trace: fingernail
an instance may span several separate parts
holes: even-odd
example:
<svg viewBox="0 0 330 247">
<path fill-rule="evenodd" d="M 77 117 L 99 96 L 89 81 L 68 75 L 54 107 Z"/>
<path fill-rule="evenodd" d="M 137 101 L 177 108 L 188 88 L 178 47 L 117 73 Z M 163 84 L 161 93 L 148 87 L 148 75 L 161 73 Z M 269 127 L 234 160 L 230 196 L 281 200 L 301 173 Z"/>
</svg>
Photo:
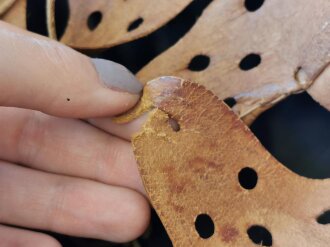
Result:
<svg viewBox="0 0 330 247">
<path fill-rule="evenodd" d="M 138 94 L 142 91 L 143 86 L 130 71 L 123 66 L 117 63 L 108 60 L 102 59 L 91 59 L 93 64 L 94 64 L 95 68 L 104 84 L 108 87 L 112 89 L 117 90 L 128 92 L 134 94 Z"/>
</svg>

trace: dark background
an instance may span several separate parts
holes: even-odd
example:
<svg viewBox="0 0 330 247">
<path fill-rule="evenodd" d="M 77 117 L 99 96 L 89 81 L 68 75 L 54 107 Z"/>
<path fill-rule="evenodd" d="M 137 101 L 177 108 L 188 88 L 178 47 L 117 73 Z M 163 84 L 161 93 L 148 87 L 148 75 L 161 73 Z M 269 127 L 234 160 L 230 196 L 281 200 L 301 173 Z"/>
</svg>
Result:
<svg viewBox="0 0 330 247">
<path fill-rule="evenodd" d="M 323 179 L 330 177 L 330 113 L 323 108 L 306 93 L 298 94 L 289 97 L 258 117 L 250 128 L 263 144 L 280 162 L 299 175 L 311 178 Z M 156 56 L 171 46 L 191 28 L 211 0 L 195 0 L 180 14 L 161 28 L 144 38 L 125 44 L 89 55 L 95 57 L 100 57 L 118 62 L 129 68 L 132 72 L 136 72 Z M 45 8 L 45 1 L 33 0 L 28 0 L 27 19 L 28 29 L 47 36 Z M 153 246 L 166 247 L 171 245 L 161 224 L 155 214 L 151 226 L 147 233 L 133 246 Z M 53 234 L 56 238 L 60 240 L 64 247 L 89 246 L 99 247 L 120 246 L 101 241 L 76 238 L 61 235 Z M 70 13 L 66 0 L 56 0 L 57 34 L 63 33 Z"/>
</svg>

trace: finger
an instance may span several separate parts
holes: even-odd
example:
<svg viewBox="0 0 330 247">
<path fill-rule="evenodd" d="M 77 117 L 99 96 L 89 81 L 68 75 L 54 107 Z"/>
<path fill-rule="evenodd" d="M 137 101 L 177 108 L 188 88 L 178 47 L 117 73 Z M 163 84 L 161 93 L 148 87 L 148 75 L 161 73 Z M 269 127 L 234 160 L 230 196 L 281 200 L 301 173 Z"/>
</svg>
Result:
<svg viewBox="0 0 330 247">
<path fill-rule="evenodd" d="M 57 175 L 42 172 L 4 162 L 0 162 L 0 219 L 2 223 L 7 224 L 52 231 L 76 236 L 93 238 L 119 242 L 129 241 L 136 238 L 143 233 L 149 222 L 150 213 L 148 204 L 145 198 L 135 191 L 124 188 L 106 185 L 88 180 Z"/>
<path fill-rule="evenodd" d="M 126 123 L 118 123 L 114 120 L 110 118 L 99 118 L 89 119 L 88 122 L 97 127 L 109 133 L 117 136 L 122 138 L 126 140 L 131 140 L 134 134 L 138 133 L 142 128 L 143 125 L 147 119 L 148 115 L 148 113 L 144 114 L 138 118 L 133 120 L 133 121 Z"/>
<path fill-rule="evenodd" d="M 119 138 L 110 135 L 86 123 L 79 120 L 57 118 L 35 111 L 16 108 L 0 107 L 0 124 L 2 130 L 0 134 L 0 159 L 6 160 L 15 163 L 21 163 L 33 168 L 54 173 L 80 177 L 96 180 L 104 183 L 127 187 L 145 193 L 133 152 L 132 147 L 130 143 Z"/>
<path fill-rule="evenodd" d="M 98 59 L 91 59 L 55 41 L 17 28 L 0 21 L 0 49 L 1 53 L 0 60 L 0 106 L 13 106 L 34 109 L 58 116 L 82 118 L 115 115 L 125 111 L 132 107 L 139 98 L 139 93 L 142 86 L 129 71 L 120 65 L 109 61 Z"/>
<path fill-rule="evenodd" d="M 22 247 L 59 247 L 61 246 L 59 242 L 53 238 L 45 234 L 40 233 L 27 230 L 19 229 L 7 226 L 1 225 L 0 226 L 0 234 L 1 246 L 4 247 L 13 247 L 17 246 Z"/>
</svg>

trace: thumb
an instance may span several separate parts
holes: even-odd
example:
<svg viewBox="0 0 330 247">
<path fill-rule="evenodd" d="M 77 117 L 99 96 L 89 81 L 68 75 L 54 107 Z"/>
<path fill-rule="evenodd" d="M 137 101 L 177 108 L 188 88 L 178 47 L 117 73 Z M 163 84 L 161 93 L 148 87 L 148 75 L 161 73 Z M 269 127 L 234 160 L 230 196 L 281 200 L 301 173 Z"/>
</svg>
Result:
<svg viewBox="0 0 330 247">
<path fill-rule="evenodd" d="M 20 29 L 0 21 L 0 102 L 0 106 L 11 106 L 38 110 L 49 114 L 64 117 L 85 118 L 118 115 L 132 107 L 138 99 L 142 86 L 126 68 L 113 62 L 101 59 L 91 59 L 55 41 Z"/>
</svg>

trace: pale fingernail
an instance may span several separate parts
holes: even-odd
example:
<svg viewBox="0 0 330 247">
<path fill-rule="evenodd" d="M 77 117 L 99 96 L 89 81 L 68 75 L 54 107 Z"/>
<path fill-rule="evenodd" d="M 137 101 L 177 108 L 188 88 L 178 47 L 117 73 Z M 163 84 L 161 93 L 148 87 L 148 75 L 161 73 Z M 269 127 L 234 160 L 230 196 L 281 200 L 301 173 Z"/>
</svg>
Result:
<svg viewBox="0 0 330 247">
<path fill-rule="evenodd" d="M 130 71 L 123 66 L 117 63 L 107 60 L 94 58 L 96 59 L 91 59 L 93 64 L 94 64 L 95 68 L 104 84 L 108 87 L 112 89 L 117 90 L 128 92 L 134 94 L 138 94 L 142 91 L 143 86 Z"/>
</svg>

